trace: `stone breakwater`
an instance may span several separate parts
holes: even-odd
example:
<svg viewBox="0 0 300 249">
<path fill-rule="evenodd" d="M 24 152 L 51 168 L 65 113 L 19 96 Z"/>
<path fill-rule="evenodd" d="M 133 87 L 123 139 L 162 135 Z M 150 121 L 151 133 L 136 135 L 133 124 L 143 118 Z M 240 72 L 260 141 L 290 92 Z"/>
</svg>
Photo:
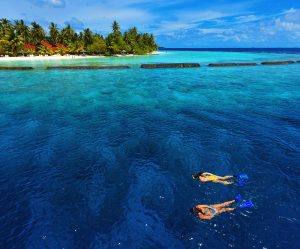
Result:
<svg viewBox="0 0 300 249">
<path fill-rule="evenodd" d="M 101 66 L 54 66 L 44 68 L 50 70 L 90 70 L 107 69 L 111 70 L 112 69 L 128 69 L 132 67 L 125 65 L 109 65 L 105 66 Z M 154 64 L 142 64 L 139 68 L 148 69 L 172 68 L 198 68 L 202 66 L 198 63 L 158 63 Z M 253 62 L 241 63 L 237 63 L 232 62 L 228 63 L 211 63 L 206 66 L 213 67 L 231 67 L 252 66 L 258 66 L 258 63 Z M 268 61 L 259 63 L 262 65 L 287 65 L 296 63 L 300 63 L 300 60 L 296 61 Z M 0 66 L 0 70 L 32 70 L 36 68 L 30 67 L 20 67 Z"/>
<path fill-rule="evenodd" d="M 32 70 L 35 68 L 31 67 L 0 67 L 0 70 Z"/>
<path fill-rule="evenodd" d="M 141 68 L 151 69 L 156 68 L 189 68 L 200 67 L 200 64 L 198 63 L 161 63 L 157 64 L 143 64 L 142 63 Z"/>
<path fill-rule="evenodd" d="M 214 67 L 219 67 L 234 66 L 255 66 L 258 64 L 256 63 L 212 63 L 207 66 Z"/>
<path fill-rule="evenodd" d="M 260 64 L 265 65 L 284 65 L 293 64 L 296 62 L 294 61 L 278 61 L 274 62 L 263 62 Z"/>
<path fill-rule="evenodd" d="M 126 69 L 131 68 L 128 66 L 55 66 L 51 67 L 47 67 L 47 70 L 87 70 L 104 69 Z"/>
</svg>

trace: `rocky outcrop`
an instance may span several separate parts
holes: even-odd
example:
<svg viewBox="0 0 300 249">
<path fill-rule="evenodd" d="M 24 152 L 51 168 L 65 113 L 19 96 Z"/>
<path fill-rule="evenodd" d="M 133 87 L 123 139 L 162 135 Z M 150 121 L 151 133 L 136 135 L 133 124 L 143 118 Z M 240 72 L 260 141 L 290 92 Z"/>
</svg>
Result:
<svg viewBox="0 0 300 249">
<path fill-rule="evenodd" d="M 208 65 L 211 67 L 223 67 L 238 66 L 255 66 L 258 64 L 256 63 L 212 63 Z"/>
<path fill-rule="evenodd" d="M 0 66 L 0 70 L 33 70 L 33 67 L 6 67 Z"/>
<path fill-rule="evenodd" d="M 157 64 L 143 64 L 142 63 L 141 68 L 149 69 L 162 68 L 191 68 L 200 67 L 200 64 L 196 63 L 161 63 Z"/>
<path fill-rule="evenodd" d="M 55 66 L 51 67 L 47 67 L 48 70 L 87 70 L 104 69 L 126 69 L 131 68 L 128 66 Z"/>
<path fill-rule="evenodd" d="M 260 64 L 265 65 L 286 65 L 296 63 L 293 61 L 276 61 L 274 62 L 263 62 Z"/>
</svg>

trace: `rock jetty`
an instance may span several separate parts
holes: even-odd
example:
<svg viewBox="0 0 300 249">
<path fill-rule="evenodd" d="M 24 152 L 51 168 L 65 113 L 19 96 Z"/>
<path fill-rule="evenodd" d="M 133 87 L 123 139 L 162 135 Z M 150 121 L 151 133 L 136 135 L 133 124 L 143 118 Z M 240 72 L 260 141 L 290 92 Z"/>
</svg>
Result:
<svg viewBox="0 0 300 249">
<path fill-rule="evenodd" d="M 212 63 L 207 66 L 214 67 L 221 67 L 236 66 L 255 66 L 258 64 L 256 63 Z"/>
<path fill-rule="evenodd" d="M 128 66 L 55 66 L 51 67 L 47 67 L 48 70 L 87 70 L 104 69 L 126 69 L 131 68 Z"/>
<path fill-rule="evenodd" d="M 198 63 L 160 63 L 156 64 L 143 64 L 142 63 L 141 68 L 149 69 L 162 68 L 191 68 L 200 67 L 200 64 Z"/>
<path fill-rule="evenodd" d="M 296 63 L 293 61 L 275 61 L 273 62 L 263 62 L 260 64 L 265 65 L 286 65 Z"/>
</svg>

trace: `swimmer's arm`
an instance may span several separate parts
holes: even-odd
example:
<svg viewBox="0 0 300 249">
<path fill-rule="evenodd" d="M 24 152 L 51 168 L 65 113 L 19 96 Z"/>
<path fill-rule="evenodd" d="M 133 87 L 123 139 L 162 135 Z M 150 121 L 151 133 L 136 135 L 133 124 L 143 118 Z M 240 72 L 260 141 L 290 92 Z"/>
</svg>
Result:
<svg viewBox="0 0 300 249">
<path fill-rule="evenodd" d="M 203 208 L 207 208 L 212 209 L 212 207 L 208 205 L 197 205 L 196 207 L 200 209 Z"/>
<path fill-rule="evenodd" d="M 204 208 L 207 208 L 211 210 L 215 211 L 215 207 L 214 206 L 204 205 L 200 205 Z M 212 214 L 208 216 L 211 216 L 212 219 L 215 215 L 216 214 Z"/>
<path fill-rule="evenodd" d="M 199 209 L 207 208 L 207 209 L 211 210 L 215 210 L 215 208 L 211 206 L 207 205 L 197 205 L 196 207 Z M 212 218 L 216 215 L 215 214 L 207 215 L 206 213 L 205 217 L 210 216 L 208 217 Z"/>
<path fill-rule="evenodd" d="M 202 173 L 203 176 L 212 176 L 214 174 L 207 172 Z"/>
<path fill-rule="evenodd" d="M 200 214 L 198 215 L 200 219 L 205 220 L 209 220 L 213 218 L 213 216 L 214 218 L 216 214 L 204 214 L 206 215 L 202 214 Z"/>
<path fill-rule="evenodd" d="M 209 220 L 213 218 L 214 216 L 203 215 L 199 215 L 199 218 L 202 220 Z"/>
<path fill-rule="evenodd" d="M 208 179 L 204 177 L 201 179 L 199 176 L 199 180 L 202 182 L 210 182 L 212 180 L 208 178 Z"/>
</svg>

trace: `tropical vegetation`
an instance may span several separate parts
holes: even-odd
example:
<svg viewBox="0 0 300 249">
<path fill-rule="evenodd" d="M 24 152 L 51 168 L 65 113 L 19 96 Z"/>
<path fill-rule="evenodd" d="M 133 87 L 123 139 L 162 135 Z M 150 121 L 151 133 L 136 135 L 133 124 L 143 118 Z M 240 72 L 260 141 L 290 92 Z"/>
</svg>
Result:
<svg viewBox="0 0 300 249">
<path fill-rule="evenodd" d="M 32 22 L 31 25 L 27 25 L 23 20 L 17 20 L 13 22 L 3 17 L 0 21 L 0 56 L 9 55 L 9 56 L 30 55 L 48 55 L 59 54 L 63 55 L 68 54 L 110 55 L 121 54 L 137 54 L 139 55 L 146 54 L 158 49 L 153 34 L 143 33 L 139 33 L 136 27 L 133 27 L 122 34 L 119 23 L 114 21 L 112 25 L 112 31 L 105 38 L 104 36 L 93 32 L 91 29 L 87 28 L 80 32 L 76 32 L 69 24 L 60 29 L 57 24 L 51 22 L 46 31 L 42 26 L 35 22 Z"/>
</svg>

